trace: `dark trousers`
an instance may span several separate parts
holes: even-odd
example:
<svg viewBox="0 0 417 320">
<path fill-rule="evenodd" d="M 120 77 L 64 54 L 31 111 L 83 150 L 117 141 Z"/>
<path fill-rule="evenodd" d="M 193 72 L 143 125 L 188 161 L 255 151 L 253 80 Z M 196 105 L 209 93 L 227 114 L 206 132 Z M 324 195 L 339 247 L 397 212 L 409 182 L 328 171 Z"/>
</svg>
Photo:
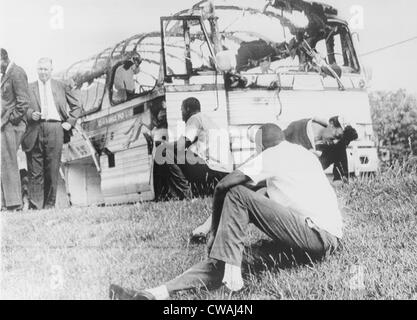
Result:
<svg viewBox="0 0 417 320">
<path fill-rule="evenodd" d="M 333 171 L 334 181 L 336 181 L 349 178 L 349 174 L 347 154 L 346 152 L 347 146 L 343 141 L 341 141 L 335 144 L 323 146 L 321 150 L 322 154 L 319 159 L 321 163 L 324 170 L 325 170 L 333 164 Z"/>
<path fill-rule="evenodd" d="M 238 266 L 242 265 L 244 250 L 244 242 L 248 225 L 252 223 L 272 239 L 274 245 L 268 248 L 270 256 L 273 247 L 277 256 L 280 252 L 292 252 L 296 255 L 303 254 L 308 257 L 310 261 L 317 261 L 334 252 L 338 245 L 338 239 L 329 233 L 318 228 L 311 228 L 306 221 L 298 213 L 279 204 L 260 194 L 254 192 L 243 186 L 237 186 L 229 191 L 225 198 L 221 217 L 215 239 L 208 259 L 192 267 L 180 276 L 166 284 L 169 292 L 174 292 L 182 290 L 197 288 L 212 288 L 220 285 L 224 274 L 224 264 L 226 263 Z"/>
<path fill-rule="evenodd" d="M 17 158 L 17 152 L 23 138 L 26 128 L 26 123 L 22 121 L 16 126 L 8 123 L 2 128 L 1 135 L 1 179 L 2 201 L 2 206 L 12 209 L 13 208 L 18 208 L 22 206 L 22 193 L 20 175 Z"/>
<path fill-rule="evenodd" d="M 28 170 L 29 184 L 29 196 L 30 206 L 35 209 L 52 208 L 55 206 L 58 182 L 59 170 L 60 166 L 64 136 L 63 128 L 60 122 L 44 122 L 40 124 L 39 135 L 32 150 L 26 153 Z"/>
<path fill-rule="evenodd" d="M 172 144 L 166 144 L 162 153 L 164 160 L 162 161 L 158 158 L 155 159 L 154 168 L 155 176 L 154 174 L 155 181 L 159 181 L 158 186 L 159 190 L 168 190 L 168 194 L 165 198 L 190 199 L 194 196 L 212 195 L 218 182 L 228 174 L 210 169 L 203 159 L 190 151 L 186 151 L 184 155 L 178 155 L 175 148 Z M 162 179 L 164 182 L 165 189 L 161 184 Z M 156 157 L 159 157 L 157 152 Z M 164 198 L 164 196 L 159 197 Z"/>
</svg>

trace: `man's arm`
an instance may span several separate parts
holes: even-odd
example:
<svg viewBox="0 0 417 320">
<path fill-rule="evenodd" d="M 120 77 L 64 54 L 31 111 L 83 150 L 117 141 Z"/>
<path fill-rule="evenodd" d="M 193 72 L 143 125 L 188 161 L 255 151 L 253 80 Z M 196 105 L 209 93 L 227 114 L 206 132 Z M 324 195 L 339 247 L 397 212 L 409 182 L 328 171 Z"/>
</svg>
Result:
<svg viewBox="0 0 417 320">
<path fill-rule="evenodd" d="M 31 87 L 31 85 L 29 85 L 29 106 L 27 110 L 26 115 L 28 122 L 28 123 L 32 123 L 38 121 L 33 118 L 33 114 L 36 112 L 35 107 L 35 106 L 37 103 L 36 98 Z M 39 117 L 40 119 L 40 116 Z"/>
<path fill-rule="evenodd" d="M 238 170 L 235 170 L 220 181 L 215 188 L 214 195 L 212 211 L 212 222 L 211 231 L 215 233 L 217 230 L 223 206 L 225 196 L 230 189 L 236 186 L 241 185 L 245 185 L 250 182 L 250 178 L 248 177 Z"/>
<path fill-rule="evenodd" d="M 76 123 L 78 118 L 82 115 L 82 110 L 80 104 L 79 94 L 68 85 L 64 85 L 65 94 L 66 98 L 69 108 L 69 116 L 66 122 L 68 122 L 73 127 L 74 127 Z"/>
<path fill-rule="evenodd" d="M 201 124 L 198 120 L 197 118 L 191 118 L 186 122 L 185 135 L 186 136 L 181 136 L 175 143 L 175 149 L 177 150 L 178 154 L 185 154 L 185 151 L 193 144 L 197 141 L 198 137 L 198 132 L 203 129 L 201 129 Z"/>
<path fill-rule="evenodd" d="M 238 185 L 243 185 L 247 184 L 251 179 L 238 170 L 236 170 L 228 175 L 218 183 L 216 187 L 214 192 L 212 212 L 211 219 L 211 226 L 207 242 L 207 252 L 210 253 L 217 231 L 222 211 L 224 200 L 227 193 L 230 189 Z"/>
<path fill-rule="evenodd" d="M 23 117 L 26 113 L 29 107 L 29 89 L 28 82 L 26 74 L 23 70 L 18 70 L 15 74 L 12 79 L 12 83 L 16 99 L 16 104 L 14 108 L 9 117 L 10 122 L 15 125 L 19 124 Z"/>
</svg>

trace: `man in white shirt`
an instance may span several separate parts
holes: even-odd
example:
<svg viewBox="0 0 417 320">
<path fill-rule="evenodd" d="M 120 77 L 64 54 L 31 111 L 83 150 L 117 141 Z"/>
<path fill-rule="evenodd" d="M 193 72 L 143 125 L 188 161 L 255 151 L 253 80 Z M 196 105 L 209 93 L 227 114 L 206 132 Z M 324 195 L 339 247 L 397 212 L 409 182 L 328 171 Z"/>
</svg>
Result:
<svg viewBox="0 0 417 320">
<path fill-rule="evenodd" d="M 112 99 L 115 104 L 122 103 L 131 99 L 135 97 L 136 93 L 135 92 L 135 75 L 140 72 L 140 65 L 142 62 L 141 56 L 136 52 L 132 57 L 117 68 L 115 74 L 113 84 L 113 92 Z"/>
<path fill-rule="evenodd" d="M 38 63 L 38 81 L 29 84 L 30 105 L 27 112 L 28 126 L 22 144 L 22 148 L 26 153 L 28 169 L 29 185 L 28 191 L 30 208 L 35 209 L 52 208 L 55 206 L 60 164 L 63 144 L 69 141 L 72 129 L 81 113 L 81 108 L 77 94 L 68 86 L 58 81 L 51 79 L 52 71 L 52 60 L 49 58 L 41 58 Z"/>
<path fill-rule="evenodd" d="M 314 261 L 322 259 L 336 250 L 342 237 L 342 219 L 336 195 L 325 175 L 318 160 L 311 152 L 300 146 L 286 142 L 283 131 L 274 124 L 265 124 L 256 134 L 256 143 L 263 152 L 223 179 L 216 187 L 213 202 L 211 232 L 208 244 L 209 258 L 191 268 L 180 276 L 161 286 L 136 292 L 124 289 L 116 285 L 110 286 L 110 297 L 114 299 L 134 299 L 138 300 L 167 299 L 173 292 L 200 287 L 210 288 L 219 286 L 223 283 L 232 293 L 243 288 L 241 270 L 247 226 L 252 223 L 276 243 L 276 251 L 290 248 L 294 252 L 304 252 Z M 265 181 L 268 197 L 251 190 Z"/>
<path fill-rule="evenodd" d="M 155 155 L 155 162 L 164 168 L 161 169 L 168 178 L 167 182 L 171 191 L 173 197 L 180 199 L 190 199 L 193 195 L 191 184 L 193 184 L 194 188 L 198 194 L 212 194 L 215 186 L 225 175 L 232 171 L 232 166 L 231 155 L 228 142 L 228 135 L 227 131 L 223 131 L 218 127 L 216 123 L 205 114 L 201 112 L 201 106 L 198 99 L 192 97 L 185 99 L 182 103 L 182 116 L 183 120 L 186 124 L 185 129 L 185 136 L 179 138 L 177 142 L 164 145 L 156 150 Z"/>
</svg>

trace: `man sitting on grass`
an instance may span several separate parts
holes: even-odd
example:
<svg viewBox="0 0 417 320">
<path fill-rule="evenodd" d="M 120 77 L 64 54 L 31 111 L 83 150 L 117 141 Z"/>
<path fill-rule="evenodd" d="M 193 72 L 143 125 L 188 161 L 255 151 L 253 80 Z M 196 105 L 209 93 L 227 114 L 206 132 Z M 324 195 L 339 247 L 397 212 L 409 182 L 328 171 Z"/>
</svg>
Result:
<svg viewBox="0 0 417 320">
<path fill-rule="evenodd" d="M 241 271 L 242 258 L 247 227 L 251 222 L 275 242 L 277 252 L 290 248 L 295 252 L 304 252 L 314 261 L 319 261 L 336 250 L 342 235 L 342 220 L 336 195 L 324 173 L 317 157 L 303 147 L 286 142 L 283 131 L 274 124 L 266 124 L 256 133 L 256 144 L 262 151 L 259 155 L 220 181 L 215 190 L 212 212 L 212 223 L 208 243 L 209 258 L 194 266 L 178 277 L 158 287 L 139 291 L 127 290 L 113 284 L 110 288 L 110 298 L 117 299 L 149 300 L 154 299 L 168 299 L 172 293 L 183 290 L 198 288 L 216 288 L 224 284 L 230 291 L 236 292 L 244 287 Z M 268 197 L 253 191 L 254 186 L 266 182 Z"/>
<path fill-rule="evenodd" d="M 175 198 L 181 200 L 185 199 L 189 200 L 198 195 L 204 194 L 213 195 L 215 184 L 232 171 L 231 158 L 229 147 L 222 138 L 221 134 L 223 133 L 214 120 L 201 111 L 201 105 L 199 100 L 193 97 L 184 100 L 181 106 L 182 118 L 185 123 L 185 135 L 180 137 L 175 143 L 166 143 L 163 148 L 157 148 L 155 155 L 155 161 L 160 175 L 164 176 L 166 181 L 166 186 L 170 193 L 167 198 Z M 193 191 L 192 185 L 198 189 Z"/>
</svg>

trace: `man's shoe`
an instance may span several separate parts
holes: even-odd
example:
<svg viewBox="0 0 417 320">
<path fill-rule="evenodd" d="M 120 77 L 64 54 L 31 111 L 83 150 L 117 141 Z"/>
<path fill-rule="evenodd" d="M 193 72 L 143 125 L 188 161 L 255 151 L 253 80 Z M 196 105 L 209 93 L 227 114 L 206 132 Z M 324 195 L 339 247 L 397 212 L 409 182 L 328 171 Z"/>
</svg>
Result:
<svg viewBox="0 0 417 320">
<path fill-rule="evenodd" d="M 22 205 L 18 205 L 16 206 L 11 206 L 7 207 L 7 211 L 14 212 L 19 212 L 23 210 L 23 209 Z"/>
<path fill-rule="evenodd" d="M 148 292 L 141 290 L 143 291 L 136 291 L 128 289 L 125 289 L 117 285 L 111 283 L 109 291 L 109 296 L 111 300 L 156 300 L 156 299 L 153 295 Z"/>
<path fill-rule="evenodd" d="M 205 244 L 207 241 L 207 235 L 202 233 L 197 234 L 193 233 L 191 233 L 189 239 L 189 243 L 192 244 Z"/>
</svg>

